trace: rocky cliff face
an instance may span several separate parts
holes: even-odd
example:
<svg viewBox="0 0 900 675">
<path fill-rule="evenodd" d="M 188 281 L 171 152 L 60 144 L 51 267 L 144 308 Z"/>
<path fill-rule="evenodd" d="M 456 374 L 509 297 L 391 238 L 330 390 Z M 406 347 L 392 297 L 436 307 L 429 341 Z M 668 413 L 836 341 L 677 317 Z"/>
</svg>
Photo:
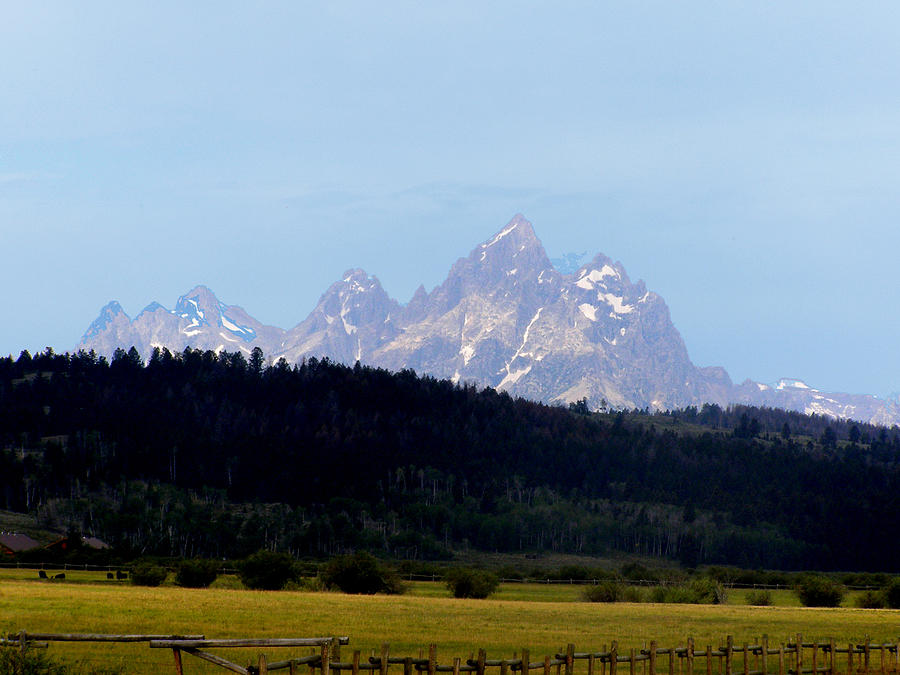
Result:
<svg viewBox="0 0 900 675">
<path fill-rule="evenodd" d="M 454 264 L 444 282 L 429 293 L 421 286 L 405 307 L 389 297 L 376 278 L 359 269 L 350 270 L 327 290 L 308 317 L 288 331 L 259 323 L 240 308 L 223 304 L 207 287 L 199 286 L 177 300 L 174 311 L 153 303 L 131 321 L 115 301 L 105 306 L 77 346 L 110 355 L 116 347 L 136 346 L 145 356 L 156 346 L 182 351 L 185 347 L 249 352 L 258 345 L 269 358 L 295 362 L 314 355 L 348 363 L 361 362 L 396 370 L 409 367 L 420 373 L 502 389 L 515 395 L 548 402 L 569 402 L 586 398 L 591 406 L 669 408 L 706 403 L 766 405 L 889 424 L 900 422 L 900 405 L 872 397 L 826 394 L 788 379 L 773 386 L 750 382 L 735 387 L 723 369 L 694 367 L 663 299 L 639 282 L 632 283 L 622 265 L 601 254 L 568 275 L 553 267 L 528 220 L 518 215 L 501 230 Z"/>
</svg>

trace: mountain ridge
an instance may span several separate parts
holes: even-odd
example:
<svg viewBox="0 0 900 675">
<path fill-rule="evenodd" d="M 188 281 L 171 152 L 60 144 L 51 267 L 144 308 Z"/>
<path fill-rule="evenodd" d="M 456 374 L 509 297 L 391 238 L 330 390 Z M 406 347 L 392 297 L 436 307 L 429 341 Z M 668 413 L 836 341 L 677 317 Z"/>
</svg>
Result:
<svg viewBox="0 0 900 675">
<path fill-rule="evenodd" d="M 623 265 L 600 252 L 572 273 L 559 272 L 548 257 L 530 222 L 518 213 L 505 226 L 452 265 L 444 281 L 429 292 L 421 284 L 405 306 L 389 296 L 376 276 L 352 267 L 326 290 L 307 317 L 288 330 L 260 323 L 240 307 L 225 304 L 207 287 L 199 284 L 178 299 L 172 311 L 153 301 L 132 320 L 115 300 L 105 305 L 76 348 L 111 355 L 116 348 L 134 346 L 146 357 L 155 347 L 182 350 L 187 347 L 248 353 L 258 346 L 273 360 L 283 358 L 292 363 L 313 356 L 351 364 L 357 361 L 394 370 L 409 369 L 457 382 L 464 381 L 505 390 L 510 394 L 547 402 L 571 402 L 585 398 L 592 407 L 671 409 L 706 403 L 763 405 L 887 425 L 900 423 L 900 403 L 865 395 L 825 393 L 789 377 L 773 385 L 747 381 L 735 386 L 724 367 L 693 365 L 664 300 L 641 281 L 631 282 Z"/>
</svg>

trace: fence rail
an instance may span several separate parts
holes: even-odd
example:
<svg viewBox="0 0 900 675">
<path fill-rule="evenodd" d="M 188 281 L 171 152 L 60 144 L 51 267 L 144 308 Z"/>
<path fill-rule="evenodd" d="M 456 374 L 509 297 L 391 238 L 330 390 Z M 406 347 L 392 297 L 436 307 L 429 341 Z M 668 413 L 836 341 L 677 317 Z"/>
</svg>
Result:
<svg viewBox="0 0 900 675">
<path fill-rule="evenodd" d="M 350 675 L 358 675 L 363 671 L 385 675 L 403 675 L 447 673 L 475 673 L 479 675 L 533 675 L 576 675 L 623 675 L 792 675 L 879 675 L 900 674 L 900 642 L 874 642 L 867 635 L 862 643 L 840 646 L 834 640 L 805 643 L 799 633 L 792 642 L 772 645 L 767 636 L 752 643 L 736 644 L 730 635 L 723 644 L 698 647 L 690 637 L 683 646 L 662 647 L 654 640 L 641 648 L 620 649 L 615 641 L 597 651 L 576 651 L 574 644 L 569 644 L 564 651 L 533 660 L 529 649 L 524 649 L 510 658 L 488 659 L 484 649 L 466 659 L 456 657 L 441 664 L 437 658 L 437 645 L 431 643 L 426 657 L 423 651 L 417 656 L 391 656 L 389 644 L 383 644 L 379 655 L 373 652 L 365 659 L 359 650 L 354 650 L 350 660 L 341 660 L 341 646 L 349 644 L 349 637 L 209 639 L 201 635 L 121 635 L 76 633 L 56 634 L 20 631 L 0 640 L 0 645 L 17 647 L 23 650 L 56 642 L 145 642 L 151 649 L 172 649 L 176 675 L 184 675 L 183 652 L 241 675 L 265 675 L 270 671 L 286 669 L 294 675 L 302 668 L 309 675 L 337 675 L 349 671 Z M 319 652 L 269 663 L 266 653 L 259 653 L 257 664 L 242 666 L 205 650 L 217 648 L 254 648 L 258 649 L 313 648 Z"/>
<path fill-rule="evenodd" d="M 581 578 L 555 578 L 549 577 L 499 577 L 500 583 L 519 584 L 571 585 L 596 585 L 609 581 L 632 586 L 649 587 L 679 585 L 681 581 L 669 579 Z M 96 565 L 76 563 L 26 562 L 0 562 L 0 569 L 20 569 L 74 571 L 90 571 L 103 572 L 130 571 L 133 565 Z M 756 584 L 736 582 L 722 582 L 727 589 L 792 590 L 796 585 L 786 584 Z M 406 581 L 428 581 L 439 582 L 444 581 L 444 575 L 437 573 L 424 574 L 406 573 L 401 576 Z M 880 590 L 883 586 L 876 585 L 851 585 L 844 584 L 844 588 L 851 591 Z M 238 568 L 223 565 L 219 570 L 219 574 L 238 574 Z M 302 574 L 306 578 L 316 578 L 318 574 Z M 163 565 L 171 570 L 176 568 L 174 564 Z"/>
</svg>

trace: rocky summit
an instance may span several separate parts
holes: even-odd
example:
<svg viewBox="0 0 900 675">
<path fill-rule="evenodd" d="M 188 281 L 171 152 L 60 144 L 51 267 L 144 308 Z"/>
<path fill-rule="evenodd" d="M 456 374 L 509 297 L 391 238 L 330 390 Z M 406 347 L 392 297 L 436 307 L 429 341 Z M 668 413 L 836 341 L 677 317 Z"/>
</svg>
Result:
<svg viewBox="0 0 900 675">
<path fill-rule="evenodd" d="M 707 403 L 764 405 L 888 425 L 900 423 L 900 404 L 870 396 L 823 393 L 795 379 L 769 385 L 747 381 L 736 387 L 722 368 L 699 368 L 692 363 L 663 299 L 639 281 L 632 283 L 622 265 L 600 254 L 570 274 L 555 269 L 529 221 L 518 214 L 503 228 L 454 264 L 444 282 L 429 293 L 421 286 L 405 306 L 388 296 L 377 278 L 358 268 L 349 270 L 324 293 L 308 317 L 289 330 L 261 324 L 239 307 L 226 305 L 202 285 L 180 297 L 171 311 L 154 302 L 131 320 L 116 301 L 106 305 L 76 347 L 111 356 L 115 349 L 134 346 L 147 357 L 155 347 L 182 350 L 187 347 L 249 353 L 259 346 L 269 359 L 293 362 L 312 357 L 379 366 L 394 370 L 408 368 L 437 377 L 505 390 L 511 394 L 545 402 L 570 402 L 586 399 L 591 407 L 667 409 Z"/>
</svg>

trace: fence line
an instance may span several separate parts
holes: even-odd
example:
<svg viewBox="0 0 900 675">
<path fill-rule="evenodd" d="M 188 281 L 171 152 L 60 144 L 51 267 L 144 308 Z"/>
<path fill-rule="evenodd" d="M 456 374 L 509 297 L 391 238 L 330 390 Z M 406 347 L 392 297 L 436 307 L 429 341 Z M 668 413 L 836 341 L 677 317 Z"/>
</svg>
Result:
<svg viewBox="0 0 900 675">
<path fill-rule="evenodd" d="M 176 675 L 184 675 L 183 652 L 241 675 L 266 675 L 270 671 L 286 669 L 293 675 L 298 675 L 298 669 L 304 667 L 309 675 L 338 675 L 347 671 L 352 675 L 360 675 L 361 671 L 381 675 L 399 675 L 397 666 L 401 666 L 403 675 L 447 673 L 475 673 L 479 675 L 533 675 L 574 675 L 577 668 L 579 675 L 640 675 L 696 675 L 884 675 L 900 673 L 900 642 L 873 642 L 867 635 L 862 643 L 839 646 L 834 640 L 805 643 L 799 633 L 792 642 L 771 645 L 766 635 L 758 642 L 735 644 L 732 635 L 715 648 L 710 643 L 698 649 L 693 638 L 688 638 L 684 646 L 662 647 L 654 640 L 642 648 L 621 649 L 615 641 L 597 651 L 576 651 L 574 644 L 569 644 L 565 650 L 534 661 L 528 648 L 506 659 L 488 659 L 484 649 L 464 660 L 458 657 L 442 664 L 438 664 L 436 643 L 429 646 L 427 657 L 421 651 L 418 657 L 391 655 L 389 643 L 383 644 L 379 655 L 374 652 L 365 660 L 358 649 L 353 651 L 351 661 L 341 660 L 341 646 L 349 644 L 348 637 L 207 639 L 203 636 L 76 634 L 29 633 L 21 631 L 0 641 L 0 645 L 16 646 L 22 649 L 65 641 L 94 642 L 146 642 L 150 648 L 172 649 Z M 320 652 L 269 663 L 265 654 L 260 653 L 257 664 L 242 666 L 211 653 L 207 649 L 237 647 L 274 648 L 317 647 Z"/>
<path fill-rule="evenodd" d="M 676 586 L 684 582 L 679 580 L 659 579 L 593 578 L 588 579 L 540 577 L 500 577 L 499 583 L 543 584 L 550 585 L 596 585 L 611 581 L 625 585 L 646 587 L 663 586 Z M 0 562 L 0 569 L 19 569 L 110 572 L 131 570 L 132 565 L 97 565 L 74 563 L 31 562 Z M 790 584 L 766 584 L 731 582 L 721 582 L 726 589 L 790 590 L 796 587 Z M 403 579 L 410 581 L 426 581 L 439 582 L 444 580 L 444 575 L 436 573 L 424 574 L 408 573 L 401 575 Z M 876 585 L 845 585 L 845 589 L 852 591 L 880 590 L 883 586 Z M 238 574 L 238 568 L 222 566 L 219 570 L 219 574 Z M 302 574 L 303 578 L 317 578 L 319 574 Z M 175 565 L 163 565 L 170 570 L 176 569 Z"/>
</svg>

